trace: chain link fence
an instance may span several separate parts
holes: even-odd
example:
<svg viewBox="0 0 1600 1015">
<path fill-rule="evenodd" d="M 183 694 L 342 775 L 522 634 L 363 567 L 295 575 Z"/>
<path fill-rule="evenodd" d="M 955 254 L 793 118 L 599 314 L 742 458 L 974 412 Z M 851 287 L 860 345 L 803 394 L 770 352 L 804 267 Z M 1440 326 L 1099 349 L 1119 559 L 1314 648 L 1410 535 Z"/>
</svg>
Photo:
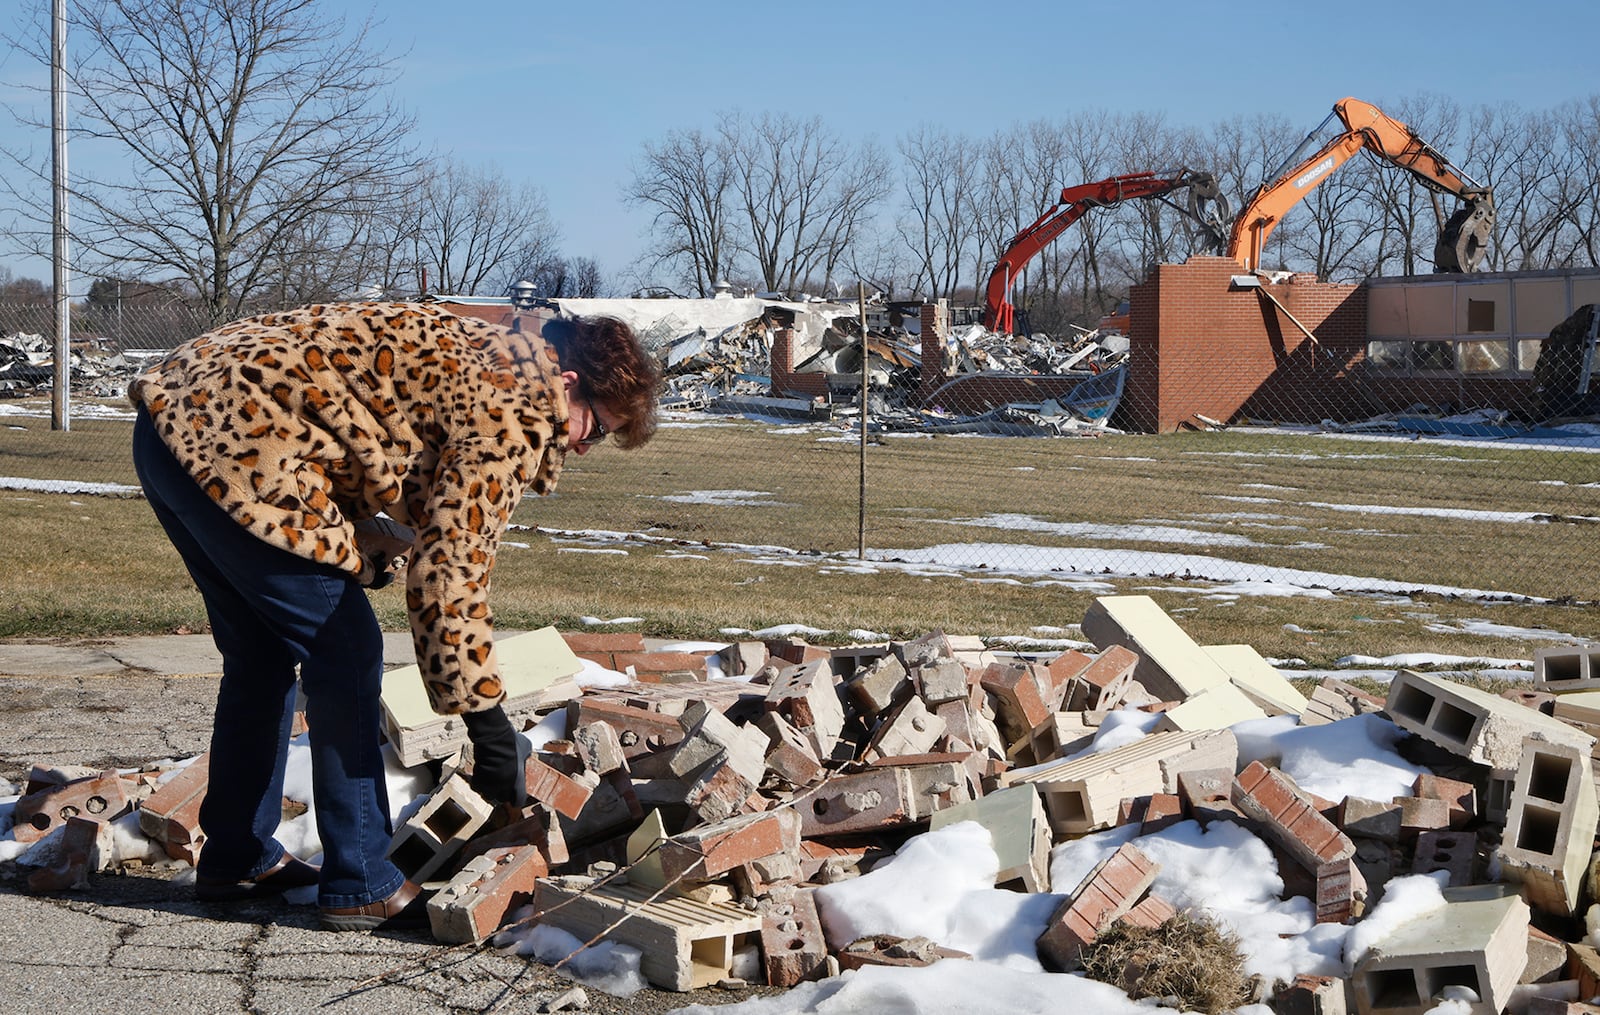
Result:
<svg viewBox="0 0 1600 1015">
<path fill-rule="evenodd" d="M 1536 313 L 1515 277 L 1487 279 L 1505 290 L 1439 293 L 1437 278 L 1328 287 L 1308 277 L 1248 281 L 1220 258 L 1176 266 L 1164 265 L 1132 292 L 1130 316 L 1069 337 L 991 335 L 940 305 L 871 307 L 864 342 L 851 305 L 840 306 L 815 335 L 803 334 L 804 307 L 774 306 L 721 331 L 699 327 L 691 307 L 651 337 L 673 374 L 667 425 L 647 449 L 569 459 L 569 483 L 583 491 L 527 506 L 517 520 L 568 533 L 621 533 L 698 546 L 773 548 L 916 576 L 954 571 L 995 581 L 1090 588 L 1117 578 L 1243 586 L 1574 602 L 1592 600 L 1600 483 L 1600 430 L 1588 384 L 1595 340 L 1589 278 L 1538 272 L 1546 301 Z M 13 489 L 120 492 L 136 483 L 126 451 L 132 414 L 121 392 L 142 363 L 205 328 L 179 308 L 103 308 L 74 315 L 70 431 L 51 432 L 50 309 L 0 306 L 0 483 Z"/>
</svg>

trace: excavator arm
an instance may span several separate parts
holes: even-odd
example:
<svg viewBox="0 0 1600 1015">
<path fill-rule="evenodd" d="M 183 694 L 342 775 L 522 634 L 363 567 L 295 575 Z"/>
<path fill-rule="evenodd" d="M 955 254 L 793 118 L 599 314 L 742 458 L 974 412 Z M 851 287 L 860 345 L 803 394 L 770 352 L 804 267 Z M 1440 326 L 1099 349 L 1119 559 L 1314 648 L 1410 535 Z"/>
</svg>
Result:
<svg viewBox="0 0 1600 1015">
<path fill-rule="evenodd" d="M 1221 239 L 1216 212 L 1207 213 L 1204 202 L 1221 200 L 1220 188 L 1210 174 L 1183 169 L 1175 172 L 1127 174 L 1062 189 L 1056 202 L 1033 223 L 1017 234 L 999 257 L 986 286 L 984 326 L 991 331 L 1012 333 L 1015 323 L 1015 313 L 1010 294 L 1018 274 L 1029 261 L 1092 208 L 1113 205 L 1125 200 L 1159 198 L 1178 190 L 1189 188 L 1191 200 L 1187 212 L 1208 227 L 1217 241 Z"/>
<path fill-rule="evenodd" d="M 1472 181 L 1437 150 L 1420 139 L 1409 127 L 1368 103 L 1348 97 L 1335 104 L 1332 113 L 1302 143 L 1268 183 L 1258 189 L 1234 221 L 1226 252 L 1249 271 L 1259 270 L 1266 241 L 1286 213 L 1351 157 L 1363 150 L 1412 174 L 1431 190 L 1457 197 L 1463 204 L 1444 224 L 1435 247 L 1435 272 L 1464 272 L 1474 270 L 1483 258 L 1495 219 L 1491 190 Z M 1346 130 L 1303 159 L 1303 153 L 1336 117 Z"/>
</svg>

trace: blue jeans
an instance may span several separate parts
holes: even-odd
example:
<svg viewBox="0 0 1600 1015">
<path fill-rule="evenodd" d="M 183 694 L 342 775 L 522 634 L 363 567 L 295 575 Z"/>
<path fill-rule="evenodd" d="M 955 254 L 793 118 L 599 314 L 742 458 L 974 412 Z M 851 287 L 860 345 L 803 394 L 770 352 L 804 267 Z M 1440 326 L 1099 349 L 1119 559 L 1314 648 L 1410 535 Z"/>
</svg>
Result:
<svg viewBox="0 0 1600 1015">
<path fill-rule="evenodd" d="M 388 897 L 403 884 L 403 873 L 384 857 L 392 835 L 379 730 L 383 637 L 364 589 L 349 574 L 272 546 L 250 534 L 208 497 L 162 442 L 146 412 L 140 411 L 134 427 L 133 458 L 145 495 L 204 598 L 214 639 L 224 659 L 210 750 L 209 787 L 198 816 L 206 838 L 197 866 L 200 876 L 229 881 L 254 877 L 274 867 L 285 851 L 274 835 L 280 819 L 284 774 L 296 696 L 296 665 L 306 698 L 316 824 L 324 849 L 318 903 L 328 907 L 359 906 Z"/>
</svg>

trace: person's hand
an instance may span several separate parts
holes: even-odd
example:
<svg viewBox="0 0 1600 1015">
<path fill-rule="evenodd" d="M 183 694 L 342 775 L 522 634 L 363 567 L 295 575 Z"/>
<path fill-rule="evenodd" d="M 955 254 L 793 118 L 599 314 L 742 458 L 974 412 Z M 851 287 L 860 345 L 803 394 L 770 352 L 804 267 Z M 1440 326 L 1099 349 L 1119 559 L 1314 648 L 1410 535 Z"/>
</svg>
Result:
<svg viewBox="0 0 1600 1015">
<path fill-rule="evenodd" d="M 497 705 L 489 709 L 465 713 L 461 716 L 473 748 L 473 770 L 469 780 L 472 789 L 489 802 L 520 805 L 525 794 L 524 775 L 518 753 L 519 737 L 501 706 Z"/>
<path fill-rule="evenodd" d="M 406 566 L 414 544 L 414 530 L 384 516 L 354 522 L 358 553 L 371 563 L 374 575 L 369 588 L 383 588 L 392 582 L 397 572 Z"/>
</svg>

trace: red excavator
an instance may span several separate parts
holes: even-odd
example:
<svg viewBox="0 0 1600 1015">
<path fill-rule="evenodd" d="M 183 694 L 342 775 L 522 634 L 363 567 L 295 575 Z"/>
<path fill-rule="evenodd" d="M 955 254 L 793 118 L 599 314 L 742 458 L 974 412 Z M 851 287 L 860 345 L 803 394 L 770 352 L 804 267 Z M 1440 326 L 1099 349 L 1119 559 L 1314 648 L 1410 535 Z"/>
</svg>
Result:
<svg viewBox="0 0 1600 1015">
<path fill-rule="evenodd" d="M 1273 177 L 1256 191 L 1234 221 L 1226 252 L 1250 272 L 1259 271 L 1265 242 L 1286 213 L 1335 170 L 1361 150 L 1410 172 L 1433 192 L 1453 195 L 1463 203 L 1443 224 L 1435 248 L 1435 272 L 1473 272 L 1484 257 L 1495 219 L 1492 192 L 1469 178 L 1407 126 L 1368 103 L 1348 97 L 1336 103 L 1328 117 L 1312 131 Z M 1336 117 L 1346 129 L 1307 157 L 1303 154 Z"/>
<path fill-rule="evenodd" d="M 1175 172 L 1127 174 L 1062 189 L 1058 201 L 1012 239 L 997 261 L 986 286 L 984 325 L 989 331 L 1013 333 L 1015 313 L 1009 294 L 1022 267 L 1091 208 L 1108 206 L 1130 199 L 1160 199 L 1177 190 L 1189 190 L 1188 208 L 1173 205 L 1202 224 L 1212 248 L 1221 250 L 1226 230 L 1226 211 L 1208 206 L 1210 202 L 1223 202 L 1219 186 L 1211 174 L 1182 169 Z"/>
</svg>

